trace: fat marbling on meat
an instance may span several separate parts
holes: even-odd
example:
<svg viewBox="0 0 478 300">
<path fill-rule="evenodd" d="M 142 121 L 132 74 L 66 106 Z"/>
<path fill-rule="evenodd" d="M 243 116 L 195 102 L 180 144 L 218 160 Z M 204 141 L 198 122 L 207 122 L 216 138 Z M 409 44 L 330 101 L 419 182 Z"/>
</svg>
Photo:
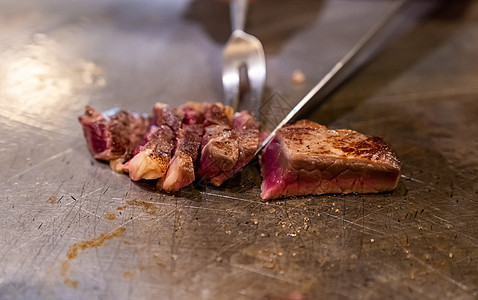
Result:
<svg viewBox="0 0 478 300">
<path fill-rule="evenodd" d="M 292 125 L 288 125 L 279 130 L 276 136 L 264 150 L 260 158 L 263 181 L 261 187 L 261 199 L 270 199 L 299 195 L 337 193 L 373 193 L 390 191 L 396 188 L 400 175 L 400 162 L 392 149 L 382 138 L 367 136 L 351 130 L 330 130 L 323 126 L 307 120 L 302 120 Z"/>
</svg>

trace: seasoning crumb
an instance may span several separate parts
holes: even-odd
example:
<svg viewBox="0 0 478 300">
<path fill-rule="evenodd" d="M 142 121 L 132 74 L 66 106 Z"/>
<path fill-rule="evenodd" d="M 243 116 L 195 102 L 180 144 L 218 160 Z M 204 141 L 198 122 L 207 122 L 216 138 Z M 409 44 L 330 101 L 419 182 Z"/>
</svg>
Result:
<svg viewBox="0 0 478 300">
<path fill-rule="evenodd" d="M 374 243 L 376 241 L 372 238 L 370 241 L 370 243 Z"/>
<path fill-rule="evenodd" d="M 296 85 L 300 85 L 304 83 L 306 79 L 305 75 L 300 69 L 296 69 L 292 74 L 291 79 L 293 84 Z"/>
</svg>

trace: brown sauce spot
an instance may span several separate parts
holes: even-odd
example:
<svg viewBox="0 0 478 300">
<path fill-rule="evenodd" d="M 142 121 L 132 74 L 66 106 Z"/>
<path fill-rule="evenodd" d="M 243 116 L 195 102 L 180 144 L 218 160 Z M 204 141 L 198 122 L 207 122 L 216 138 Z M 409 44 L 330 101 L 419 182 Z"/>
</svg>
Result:
<svg viewBox="0 0 478 300">
<path fill-rule="evenodd" d="M 127 207 L 125 206 L 120 206 L 115 209 L 117 210 L 123 210 Z"/>
<path fill-rule="evenodd" d="M 104 215 L 104 218 L 108 220 L 115 220 L 116 218 L 116 214 L 114 213 L 108 213 Z"/>
<path fill-rule="evenodd" d="M 80 252 L 91 248 L 95 248 L 103 245 L 105 241 L 120 236 L 125 232 L 126 228 L 124 227 L 120 227 L 111 232 L 102 234 L 99 236 L 90 240 L 84 241 L 79 242 L 72 245 L 69 249 L 66 255 L 66 259 L 62 261 L 61 266 L 60 273 L 64 278 L 64 283 L 69 286 L 73 288 L 77 288 L 78 284 L 76 280 L 71 279 L 68 275 L 71 260 L 77 258 Z"/>
<path fill-rule="evenodd" d="M 126 271 L 123 273 L 123 277 L 126 278 L 132 278 L 134 275 L 134 271 Z"/>
<path fill-rule="evenodd" d="M 130 205 L 140 207 L 146 212 L 152 214 L 156 214 L 157 212 L 157 207 L 152 203 L 143 201 L 135 200 L 130 200 L 126 202 Z"/>
<path fill-rule="evenodd" d="M 57 198 L 55 196 L 51 196 L 48 198 L 48 202 L 51 204 L 56 204 L 57 202 Z"/>
</svg>

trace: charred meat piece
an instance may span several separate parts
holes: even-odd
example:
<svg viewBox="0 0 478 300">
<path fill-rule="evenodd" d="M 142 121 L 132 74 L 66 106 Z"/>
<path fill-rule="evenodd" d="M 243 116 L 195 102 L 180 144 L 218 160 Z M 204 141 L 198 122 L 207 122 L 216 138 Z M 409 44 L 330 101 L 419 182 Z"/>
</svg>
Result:
<svg viewBox="0 0 478 300">
<path fill-rule="evenodd" d="M 194 163 L 197 157 L 200 144 L 203 132 L 203 124 L 196 124 L 194 125 L 184 125 L 179 131 L 176 151 L 170 163 L 166 176 L 158 182 L 158 187 L 168 192 L 175 191 L 190 184 L 195 180 Z"/>
<path fill-rule="evenodd" d="M 157 125 L 152 126 L 145 139 L 142 146 L 139 146 L 135 151 L 135 156 L 124 165 L 123 170 L 129 173 L 130 178 L 136 181 L 142 179 L 155 179 L 163 177 L 167 172 L 171 157 L 176 145 L 176 137 L 177 129 L 180 123 L 180 119 L 169 106 L 162 104 L 156 104 L 154 111 L 155 118 L 153 122 Z"/>
<path fill-rule="evenodd" d="M 205 133 L 202 140 L 201 149 L 201 157 L 199 165 L 198 174 L 201 178 L 206 179 L 214 185 L 219 186 L 249 162 L 253 158 L 255 150 L 257 149 L 259 132 L 257 123 L 251 115 L 245 112 L 236 115 L 233 122 L 227 113 L 227 109 L 221 105 L 215 104 L 206 107 L 205 117 Z"/>
<path fill-rule="evenodd" d="M 169 105 L 161 103 L 156 103 L 153 109 L 153 125 L 159 126 L 161 125 L 165 125 L 171 128 L 173 132 L 177 132 L 181 124 L 181 117 L 178 112 L 171 108 Z"/>
<path fill-rule="evenodd" d="M 218 175 L 223 169 L 232 169 L 236 162 L 238 157 L 238 151 L 237 142 L 231 138 L 232 130 L 232 123 L 231 116 L 228 116 L 225 108 L 222 104 L 217 103 L 215 104 L 209 104 L 205 105 L 204 135 L 201 144 L 201 156 L 197 172 L 198 176 L 205 179 L 208 179 Z"/>
<path fill-rule="evenodd" d="M 130 178 L 135 181 L 143 179 L 155 179 L 163 177 L 166 173 L 171 159 L 171 155 L 175 145 L 175 134 L 168 125 L 161 125 L 159 126 L 152 126 L 147 138 L 148 142 L 139 148 L 139 150 L 137 154 L 123 166 L 123 170 L 129 173 Z"/>
<path fill-rule="evenodd" d="M 132 156 L 135 148 L 140 144 L 149 128 L 149 119 L 145 116 L 140 115 L 117 109 L 108 110 L 103 113 L 96 112 L 93 108 L 86 106 L 85 110 L 85 114 L 79 117 L 79 121 L 82 126 L 84 135 L 89 149 L 92 154 L 96 159 L 105 160 L 111 160 L 120 159 L 125 160 Z"/>
<path fill-rule="evenodd" d="M 238 148 L 237 155 L 237 159 L 231 170 L 223 170 L 216 176 L 211 178 L 210 181 L 213 185 L 219 186 L 223 184 L 225 180 L 229 179 L 231 177 L 252 160 L 259 144 L 259 125 L 255 118 L 246 111 L 243 111 L 235 115 L 233 123 L 234 125 L 232 137 L 236 139 Z"/>
<path fill-rule="evenodd" d="M 192 183 L 195 179 L 194 165 L 198 154 L 204 130 L 203 125 L 204 114 L 201 106 L 194 103 L 189 103 L 181 108 L 180 107 L 180 112 L 183 116 L 182 124 L 177 137 L 177 146 L 173 157 L 169 164 L 169 167 L 166 176 L 158 181 L 158 187 L 168 192 L 175 191 Z"/>
<path fill-rule="evenodd" d="M 205 116 L 204 123 L 204 127 L 214 126 L 215 125 L 232 127 L 232 118 L 234 113 L 233 109 L 229 106 L 224 106 L 220 103 L 208 103 L 204 105 L 204 112 Z"/>
<path fill-rule="evenodd" d="M 330 130 L 325 127 L 311 121 L 303 120 L 293 125 L 286 126 L 278 131 L 276 136 L 264 150 L 261 156 L 261 169 L 263 180 L 261 188 L 261 199 L 270 199 L 297 195 L 339 193 L 373 193 L 391 191 L 396 187 L 400 176 L 400 163 L 390 146 L 385 143 L 381 138 L 367 136 L 351 130 Z"/>
</svg>

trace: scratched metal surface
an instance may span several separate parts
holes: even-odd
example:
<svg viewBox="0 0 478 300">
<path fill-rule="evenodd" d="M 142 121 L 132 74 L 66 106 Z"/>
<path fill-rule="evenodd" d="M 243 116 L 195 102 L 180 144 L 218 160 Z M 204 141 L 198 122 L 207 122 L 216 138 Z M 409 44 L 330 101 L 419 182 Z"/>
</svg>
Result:
<svg viewBox="0 0 478 300">
<path fill-rule="evenodd" d="M 311 113 L 310 118 L 333 127 L 344 127 L 383 137 L 393 145 L 403 162 L 403 176 L 397 189 L 391 194 L 306 197 L 264 203 L 259 200 L 259 174 L 255 164 L 221 189 L 198 185 L 173 196 L 154 191 L 147 183 L 134 184 L 125 176 L 112 173 L 106 165 L 93 160 L 86 149 L 76 118 L 87 103 L 101 110 L 117 106 L 147 112 L 156 100 L 174 104 L 190 100 L 204 101 L 221 99 L 219 53 L 229 34 L 226 4 L 207 0 L 185 1 L 2 1 L 0 5 L 0 187 L 0 299 L 260 299 L 267 296 L 283 296 L 298 290 L 312 299 L 446 298 L 467 299 L 478 298 L 478 122 L 478 74 L 475 62 L 478 58 L 478 1 L 457 1 L 441 9 L 391 43 L 379 57 L 333 95 L 329 102 Z M 252 4 L 248 30 L 263 40 L 268 60 L 268 88 L 271 95 L 289 102 L 302 96 L 387 8 L 389 1 L 311 1 L 261 0 Z M 292 84 L 290 78 L 294 69 L 302 69 L 307 79 L 301 86 Z"/>
</svg>

